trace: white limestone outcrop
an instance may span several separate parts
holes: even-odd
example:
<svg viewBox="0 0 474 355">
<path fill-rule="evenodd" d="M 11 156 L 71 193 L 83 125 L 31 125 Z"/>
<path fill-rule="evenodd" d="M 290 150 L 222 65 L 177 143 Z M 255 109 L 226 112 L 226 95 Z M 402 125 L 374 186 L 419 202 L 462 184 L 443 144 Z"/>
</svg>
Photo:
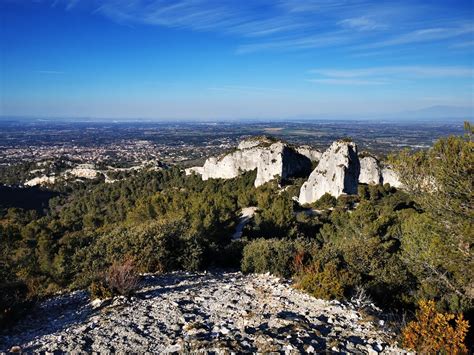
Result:
<svg viewBox="0 0 474 355">
<path fill-rule="evenodd" d="M 25 182 L 24 185 L 27 186 L 34 186 L 41 185 L 54 184 L 56 179 L 54 176 L 49 176 L 43 175 L 45 176 L 37 177 L 36 177 Z"/>
<path fill-rule="evenodd" d="M 96 178 L 99 173 L 95 168 L 96 167 L 92 164 L 80 164 L 72 169 L 65 171 L 66 175 L 69 175 L 81 178 L 89 179 L 93 179 Z"/>
<path fill-rule="evenodd" d="M 359 183 L 376 185 L 382 183 L 382 174 L 380 166 L 378 161 L 375 157 L 367 156 L 360 159 L 360 168 Z"/>
<path fill-rule="evenodd" d="M 357 153 L 357 147 L 354 142 L 336 141 L 323 153 L 317 167 L 311 174 L 309 178 L 303 185 L 300 190 L 299 203 L 304 204 L 315 202 L 326 193 L 328 193 L 336 197 L 342 194 L 357 194 L 359 174 L 360 174 L 360 164 Z"/>
<path fill-rule="evenodd" d="M 383 185 L 387 183 L 391 186 L 397 188 L 401 188 L 402 184 L 397 173 L 391 168 L 389 167 L 385 167 L 381 169 L 382 181 Z"/>
<path fill-rule="evenodd" d="M 253 138 L 248 138 L 241 141 L 238 145 L 237 149 L 242 150 L 252 148 L 260 145 L 264 142 L 269 142 L 267 141 L 269 140 L 264 137 L 251 137 Z"/>
<path fill-rule="evenodd" d="M 240 144 L 237 150 L 220 158 L 214 157 L 208 158 L 203 167 L 197 167 L 189 168 L 185 170 L 188 175 L 194 172 L 201 175 L 203 180 L 214 178 L 230 179 L 238 176 L 247 171 L 251 171 L 257 169 L 257 176 L 254 185 L 257 187 L 278 177 L 283 180 L 310 170 L 311 164 L 310 160 L 296 151 L 287 144 L 282 142 L 271 143 L 271 141 L 266 140 L 262 141 L 257 145 L 250 144 L 251 140 L 246 140 Z"/>
<path fill-rule="evenodd" d="M 303 145 L 296 148 L 296 151 L 301 154 L 305 156 L 312 161 L 318 161 L 321 159 L 322 153 L 322 152 L 318 150 L 307 145 Z"/>
</svg>

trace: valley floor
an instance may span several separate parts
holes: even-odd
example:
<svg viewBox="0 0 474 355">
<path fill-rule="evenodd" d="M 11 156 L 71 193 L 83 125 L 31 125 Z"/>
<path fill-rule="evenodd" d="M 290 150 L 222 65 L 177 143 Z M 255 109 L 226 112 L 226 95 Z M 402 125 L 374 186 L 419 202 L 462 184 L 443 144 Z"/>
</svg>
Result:
<svg viewBox="0 0 474 355">
<path fill-rule="evenodd" d="M 162 275 L 148 275 L 144 277 L 141 287 L 133 299 L 117 298 L 112 301 L 90 302 L 86 292 L 79 291 L 50 299 L 39 305 L 13 328 L 4 333 L 0 333 L 0 352 L 9 350 L 13 346 L 20 346 L 24 352 L 52 351 L 149 352 L 215 351 L 221 353 L 232 351 L 239 352 L 319 352 L 323 351 L 369 353 L 400 353 L 401 349 L 396 347 L 393 334 L 382 326 L 383 321 L 359 311 L 353 305 L 316 299 L 293 288 L 289 282 L 267 275 L 244 275 L 240 273 L 221 272 L 209 273 L 186 273 L 179 272 Z"/>
</svg>

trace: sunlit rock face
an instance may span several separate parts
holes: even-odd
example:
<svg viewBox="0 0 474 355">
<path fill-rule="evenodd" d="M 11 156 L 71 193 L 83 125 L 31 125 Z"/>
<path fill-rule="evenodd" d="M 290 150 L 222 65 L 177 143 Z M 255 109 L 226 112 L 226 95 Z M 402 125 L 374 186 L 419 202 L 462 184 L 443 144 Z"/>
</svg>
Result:
<svg viewBox="0 0 474 355">
<path fill-rule="evenodd" d="M 32 186 L 43 185 L 54 184 L 56 180 L 57 179 L 53 176 L 44 176 L 40 177 L 36 177 L 24 183 L 25 186 Z"/>
<path fill-rule="evenodd" d="M 315 202 L 326 193 L 336 197 L 342 194 L 357 194 L 360 169 L 360 164 L 357 153 L 357 147 L 354 142 L 336 141 L 323 153 L 317 167 L 311 174 L 308 180 L 303 185 L 300 191 L 299 200 L 300 204 L 305 204 Z"/>
<path fill-rule="evenodd" d="M 68 175 L 78 177 L 78 178 L 93 179 L 97 177 L 99 173 L 93 164 L 80 164 L 74 168 L 65 172 L 67 176 Z"/>
<path fill-rule="evenodd" d="M 389 183 L 391 187 L 399 188 L 403 187 L 398 175 L 394 170 L 388 167 L 384 167 L 381 171 L 382 179 L 382 183 L 385 184 Z"/>
<path fill-rule="evenodd" d="M 382 173 L 377 159 L 370 156 L 368 156 L 360 159 L 360 168 L 359 183 L 376 185 L 382 183 Z"/>
<path fill-rule="evenodd" d="M 185 170 L 188 175 L 194 172 L 201 175 L 203 180 L 214 178 L 230 179 L 238 176 L 244 172 L 257 169 L 257 176 L 254 184 L 257 187 L 276 178 L 283 180 L 302 174 L 311 169 L 311 163 L 308 158 L 300 154 L 287 144 L 282 142 L 272 142 L 265 140 L 261 141 L 255 140 L 247 140 L 240 143 L 236 151 L 219 158 L 213 157 L 207 159 L 203 167 L 194 167 Z"/>
<path fill-rule="evenodd" d="M 321 158 L 322 154 L 323 153 L 318 150 L 309 146 L 305 145 L 304 145 L 296 148 L 296 151 L 300 154 L 304 155 L 305 156 L 312 161 L 319 161 Z"/>
</svg>

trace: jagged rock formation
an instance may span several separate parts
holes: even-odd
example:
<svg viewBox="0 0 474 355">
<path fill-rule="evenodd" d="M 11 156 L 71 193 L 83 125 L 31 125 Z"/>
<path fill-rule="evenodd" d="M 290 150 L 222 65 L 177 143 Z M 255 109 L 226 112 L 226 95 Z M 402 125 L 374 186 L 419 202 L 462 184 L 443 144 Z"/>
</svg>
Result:
<svg viewBox="0 0 474 355">
<path fill-rule="evenodd" d="M 66 175 L 69 175 L 81 178 L 92 179 L 96 178 L 99 173 L 93 164 L 80 164 L 74 168 L 66 171 Z"/>
<path fill-rule="evenodd" d="M 220 158 L 214 157 L 207 159 L 203 167 L 195 167 L 186 169 L 186 174 L 190 174 L 194 172 L 201 175 L 203 180 L 211 178 L 221 178 L 226 179 L 235 178 L 244 172 L 257 169 L 257 176 L 254 184 L 257 187 L 278 177 L 282 180 L 298 175 L 310 170 L 311 164 L 310 160 L 306 157 L 300 154 L 287 144 L 282 142 L 274 142 L 263 140 L 258 141 L 252 140 L 242 141 L 237 150 Z"/>
<path fill-rule="evenodd" d="M 403 187 L 398 175 L 394 170 L 389 167 L 384 167 L 381 172 L 382 178 L 382 183 L 384 184 L 389 183 L 392 187 L 399 188 Z"/>
<path fill-rule="evenodd" d="M 252 137 L 243 140 L 239 143 L 237 149 L 242 150 L 252 148 L 260 145 L 263 143 L 272 143 L 275 141 L 271 141 L 268 137 Z"/>
<path fill-rule="evenodd" d="M 359 183 L 368 184 L 389 184 L 393 187 L 398 188 L 402 187 L 398 174 L 394 170 L 387 166 L 382 166 L 379 161 L 375 158 L 370 156 L 365 157 L 360 159 L 360 169 Z"/>
<path fill-rule="evenodd" d="M 83 353 L 209 353 L 226 354 L 230 352 L 241 353 L 387 353 L 406 353 L 397 347 L 395 335 L 380 318 L 382 314 L 369 304 L 363 308 L 371 317 L 363 316 L 357 303 L 343 303 L 320 300 L 293 288 L 289 282 L 267 275 L 244 275 L 240 273 L 188 273 L 180 272 L 160 275 L 148 275 L 144 277 L 136 296 L 130 299 L 122 298 L 101 302 L 90 302 L 86 291 L 79 291 L 54 297 L 41 303 L 21 319 L 19 323 L 0 334 L 0 354 L 14 348 L 26 353 L 50 352 Z"/>
<path fill-rule="evenodd" d="M 360 164 L 357 152 L 357 147 L 355 143 L 343 141 L 336 141 L 323 153 L 317 167 L 311 174 L 308 180 L 303 185 L 300 190 L 299 203 L 304 204 L 315 202 L 326 193 L 328 193 L 336 197 L 342 194 L 357 194 L 358 182 L 360 171 Z"/>
<path fill-rule="evenodd" d="M 319 161 L 321 158 L 322 154 L 323 153 L 318 150 L 309 146 L 305 145 L 304 145 L 296 148 L 297 152 L 305 156 L 312 161 Z"/>
<path fill-rule="evenodd" d="M 56 180 L 57 179 L 53 176 L 47 176 L 45 175 L 41 177 L 36 177 L 25 182 L 24 185 L 27 186 L 32 186 L 43 185 L 54 184 Z"/>
<path fill-rule="evenodd" d="M 360 168 L 359 183 L 368 184 L 372 184 L 376 185 L 382 183 L 382 173 L 379 164 L 378 160 L 376 158 L 369 156 L 360 159 Z"/>
</svg>

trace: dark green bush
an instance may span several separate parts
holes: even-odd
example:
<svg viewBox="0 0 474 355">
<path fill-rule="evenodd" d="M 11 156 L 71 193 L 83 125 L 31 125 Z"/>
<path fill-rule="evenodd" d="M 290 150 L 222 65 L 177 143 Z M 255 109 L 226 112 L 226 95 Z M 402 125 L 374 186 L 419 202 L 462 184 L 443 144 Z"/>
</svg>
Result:
<svg viewBox="0 0 474 355">
<path fill-rule="evenodd" d="M 324 195 L 311 205 L 315 208 L 320 209 L 326 209 L 331 208 L 336 206 L 337 200 L 335 197 L 328 193 L 325 193 Z"/>
<path fill-rule="evenodd" d="M 325 264 L 322 263 L 321 260 L 317 260 L 301 271 L 297 277 L 297 287 L 298 287 L 306 291 L 315 297 L 329 300 L 336 299 L 341 300 L 347 295 L 350 289 L 354 286 L 353 281 L 353 276 L 345 269 L 339 266 L 337 262 L 333 260 Z"/>
<path fill-rule="evenodd" d="M 6 327 L 26 309 L 30 303 L 28 296 L 28 290 L 27 285 L 23 282 L 18 280 L 16 281 L 0 281 L 0 329 Z"/>
<path fill-rule="evenodd" d="M 274 275 L 285 277 L 291 277 L 295 272 L 295 257 L 297 253 L 308 249 L 308 243 L 297 240 L 271 239 L 257 239 L 249 243 L 244 247 L 241 268 L 244 273 L 264 273 L 268 272 Z"/>
</svg>

